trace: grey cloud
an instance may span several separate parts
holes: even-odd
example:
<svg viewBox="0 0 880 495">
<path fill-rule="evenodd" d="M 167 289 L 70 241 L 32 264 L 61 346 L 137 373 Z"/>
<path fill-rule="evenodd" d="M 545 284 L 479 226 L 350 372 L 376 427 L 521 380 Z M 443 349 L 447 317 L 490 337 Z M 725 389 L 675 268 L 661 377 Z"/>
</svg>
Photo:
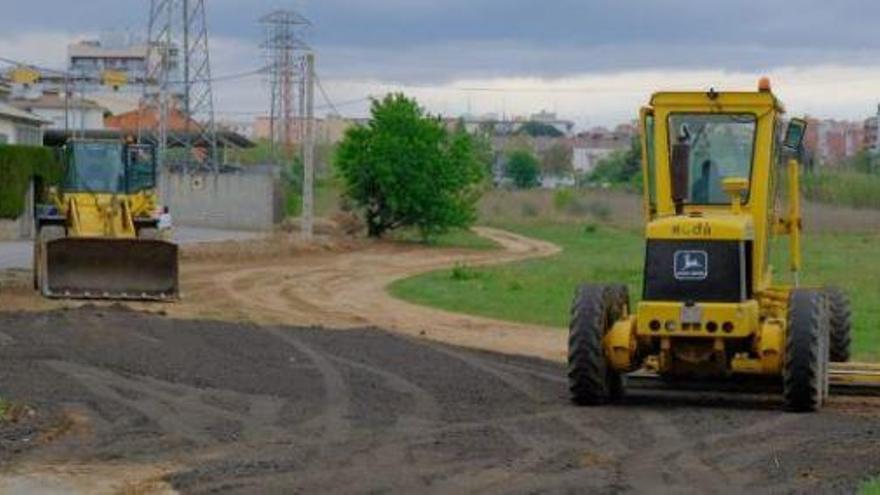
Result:
<svg viewBox="0 0 880 495">
<path fill-rule="evenodd" d="M 559 77 L 585 72 L 639 69 L 713 68 L 752 71 L 781 66 L 808 66 L 818 64 L 873 64 L 880 59 L 880 36 L 874 35 L 876 21 L 880 16 L 880 1 L 779 0 L 548 0 L 324 0 L 300 2 L 301 10 L 315 22 L 309 36 L 331 78 L 372 78 L 410 82 L 440 82 L 468 77 L 519 76 Z M 114 27 L 145 28 L 148 0 L 41 0 L 38 11 L 22 0 L 0 0 L 0 32 L 37 31 L 95 32 Z M 275 0 L 207 0 L 212 34 L 257 46 L 261 30 L 256 20 L 265 12 L 292 4 Z"/>
</svg>

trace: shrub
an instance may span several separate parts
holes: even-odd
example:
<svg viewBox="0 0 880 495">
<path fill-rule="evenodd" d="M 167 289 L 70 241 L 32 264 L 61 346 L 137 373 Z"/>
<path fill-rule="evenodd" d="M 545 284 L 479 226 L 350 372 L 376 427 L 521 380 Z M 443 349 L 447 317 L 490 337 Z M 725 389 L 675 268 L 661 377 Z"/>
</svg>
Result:
<svg viewBox="0 0 880 495">
<path fill-rule="evenodd" d="M 389 94 L 383 100 L 373 100 L 370 124 L 349 128 L 338 148 L 335 159 L 337 171 L 344 185 L 344 194 L 363 212 L 369 236 L 380 237 L 387 232 L 403 227 L 416 227 L 425 240 L 454 228 L 467 228 L 476 220 L 476 203 L 481 195 L 485 168 L 477 155 L 472 138 L 466 131 L 448 132 L 439 119 L 427 114 L 416 101 L 401 94 Z"/>
<path fill-rule="evenodd" d="M 540 183 L 540 169 L 538 160 L 531 151 L 521 150 L 515 150 L 509 156 L 505 174 L 512 180 L 516 188 L 521 189 L 529 189 L 537 187 Z"/>
<path fill-rule="evenodd" d="M 559 189 L 554 192 L 553 200 L 554 206 L 557 211 L 565 211 L 576 199 L 572 190 L 568 189 Z"/>
<path fill-rule="evenodd" d="M 44 186 L 55 185 L 59 183 L 63 175 L 63 169 L 52 150 L 44 147 L 39 147 L 8 145 L 0 145 L 0 218 L 14 219 L 20 217 L 24 211 L 27 189 L 31 181 L 35 177 L 42 179 Z"/>
<path fill-rule="evenodd" d="M 477 279 L 481 278 L 481 273 L 464 263 L 459 262 L 452 268 L 451 277 L 452 279 L 458 281 L 465 281 Z"/>
</svg>

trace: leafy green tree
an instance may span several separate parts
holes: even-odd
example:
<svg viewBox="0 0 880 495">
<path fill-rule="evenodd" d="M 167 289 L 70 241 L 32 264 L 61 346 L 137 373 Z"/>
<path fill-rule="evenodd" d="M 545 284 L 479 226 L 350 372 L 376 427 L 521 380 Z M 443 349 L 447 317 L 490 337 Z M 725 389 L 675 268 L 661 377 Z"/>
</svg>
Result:
<svg viewBox="0 0 880 495">
<path fill-rule="evenodd" d="M 407 226 L 417 227 L 424 239 L 454 228 L 463 228 L 472 224 L 476 217 L 476 204 L 483 190 L 481 184 L 486 170 L 476 156 L 472 137 L 462 130 L 449 132 L 440 120 L 427 114 L 416 101 L 401 94 L 389 94 L 381 100 L 373 100 L 369 125 L 350 128 L 336 150 L 335 165 L 344 187 L 344 196 L 363 212 L 370 237 L 379 237 L 391 230 Z"/>
<path fill-rule="evenodd" d="M 555 127 L 551 125 L 541 122 L 531 121 L 522 125 L 518 131 L 519 134 L 525 134 L 534 137 L 561 137 L 565 135 Z"/>
<path fill-rule="evenodd" d="M 495 153 L 492 142 L 492 133 L 493 127 L 484 122 L 480 124 L 476 130 L 471 135 L 472 142 L 476 159 L 484 168 L 486 172 L 486 178 L 490 178 L 493 172 L 493 167 L 495 163 Z M 461 117 L 456 124 L 456 132 L 468 133 L 465 120 Z"/>
<path fill-rule="evenodd" d="M 629 149 L 616 151 L 606 158 L 601 160 L 596 167 L 590 174 L 588 178 L 589 182 L 595 182 L 608 183 L 616 185 L 627 185 L 636 186 L 640 184 L 642 180 L 641 163 L 641 144 L 639 138 L 634 138 Z"/>
<path fill-rule="evenodd" d="M 513 182 L 516 187 L 520 189 L 527 189 L 537 187 L 540 183 L 539 177 L 540 171 L 538 159 L 531 152 L 523 150 L 512 151 L 509 156 L 506 170 L 506 174 Z"/>
<path fill-rule="evenodd" d="M 541 170 L 543 174 L 554 176 L 569 176 L 573 171 L 573 166 L 572 162 L 573 156 L 573 149 L 561 142 L 557 142 L 550 147 L 541 154 Z"/>
</svg>

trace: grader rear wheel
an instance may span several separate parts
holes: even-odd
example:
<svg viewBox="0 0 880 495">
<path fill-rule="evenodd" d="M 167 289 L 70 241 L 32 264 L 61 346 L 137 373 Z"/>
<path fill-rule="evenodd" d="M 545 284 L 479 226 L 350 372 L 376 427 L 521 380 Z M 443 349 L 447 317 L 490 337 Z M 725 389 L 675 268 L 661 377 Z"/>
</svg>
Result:
<svg viewBox="0 0 880 495">
<path fill-rule="evenodd" d="M 568 363 L 569 386 L 573 402 L 580 405 L 597 405 L 606 403 L 623 395 L 624 388 L 623 377 L 611 368 L 604 355 L 603 338 L 623 311 L 624 305 L 628 305 L 628 295 L 624 286 L 583 285 L 579 287 L 573 301 L 569 340 Z"/>
<path fill-rule="evenodd" d="M 784 399 L 787 409 L 796 412 L 810 412 L 819 410 L 828 392 L 829 332 L 828 306 L 824 293 L 816 290 L 796 290 L 791 293 L 789 302 L 787 338 L 783 376 Z"/>
<path fill-rule="evenodd" d="M 851 316 L 850 301 L 846 294 L 842 289 L 835 287 L 828 287 L 823 290 L 828 302 L 829 315 L 830 321 L 830 358 L 831 362 L 848 362 L 850 358 L 851 334 Z"/>
</svg>

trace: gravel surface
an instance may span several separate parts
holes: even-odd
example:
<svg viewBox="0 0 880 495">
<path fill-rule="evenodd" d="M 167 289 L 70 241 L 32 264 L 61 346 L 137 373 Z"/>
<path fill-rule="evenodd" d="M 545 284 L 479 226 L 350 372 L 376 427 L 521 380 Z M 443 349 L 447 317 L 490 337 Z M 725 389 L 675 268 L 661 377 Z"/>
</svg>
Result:
<svg viewBox="0 0 880 495">
<path fill-rule="evenodd" d="M 27 406 L 16 422 L 0 426 L 0 491 L 49 492 L 56 489 L 85 492 L 279 493 L 448 492 L 531 493 L 581 491 L 605 493 L 629 492 L 710 493 L 851 492 L 868 474 L 880 472 L 880 403 L 872 399 L 835 399 L 820 415 L 783 414 L 776 398 L 633 391 L 623 405 L 580 409 L 568 404 L 564 366 L 554 362 L 467 350 L 372 329 L 330 330 L 182 320 L 115 307 L 87 307 L 49 312 L 0 314 L 0 396 Z"/>
</svg>

